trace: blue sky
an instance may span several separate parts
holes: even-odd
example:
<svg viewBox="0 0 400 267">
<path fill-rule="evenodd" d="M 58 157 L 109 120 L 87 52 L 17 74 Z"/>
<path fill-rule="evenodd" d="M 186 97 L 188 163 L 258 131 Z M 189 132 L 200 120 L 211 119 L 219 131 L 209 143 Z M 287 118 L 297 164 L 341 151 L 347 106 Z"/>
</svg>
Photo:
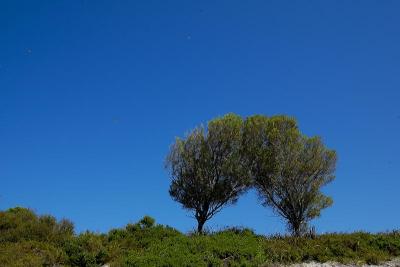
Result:
<svg viewBox="0 0 400 267">
<path fill-rule="evenodd" d="M 164 159 L 175 136 L 182 136 L 192 128 L 217 116 L 232 112 L 245 116 L 256 114 L 288 114 L 296 117 L 303 132 L 309 135 L 320 135 L 328 147 L 336 149 L 339 157 L 336 180 L 323 190 L 335 200 L 334 206 L 322 212 L 322 217 L 313 222 L 319 232 L 356 230 L 383 231 L 400 227 L 399 197 L 400 179 L 400 1 L 247 1 L 224 0 L 202 1 L 96 1 L 92 0 L 24 1 L 2 0 L 0 7 L 0 210 L 18 205 L 29 207 L 41 214 L 50 213 L 59 218 L 65 217 L 74 221 L 77 230 L 105 231 L 139 219 L 146 214 L 155 217 L 158 223 L 167 224 L 184 231 L 192 230 L 196 222 L 168 196 L 169 178 L 164 168 Z M 285 228 L 281 220 L 259 204 L 256 194 L 251 191 L 239 200 L 238 205 L 225 209 L 207 224 L 214 229 L 235 225 L 251 227 L 260 233 L 283 232 Z"/>
</svg>

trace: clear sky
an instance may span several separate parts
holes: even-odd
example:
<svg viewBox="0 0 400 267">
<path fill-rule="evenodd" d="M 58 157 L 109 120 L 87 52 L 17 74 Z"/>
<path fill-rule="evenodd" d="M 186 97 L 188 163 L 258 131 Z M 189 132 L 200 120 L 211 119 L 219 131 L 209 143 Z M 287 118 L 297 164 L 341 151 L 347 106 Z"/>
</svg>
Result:
<svg viewBox="0 0 400 267">
<path fill-rule="evenodd" d="M 328 147 L 336 149 L 339 157 L 336 180 L 323 190 L 335 200 L 334 206 L 322 212 L 322 217 L 313 222 L 318 231 L 388 230 L 400 227 L 400 14 L 400 1 L 260 1 L 213 0 L 209 1 L 183 1 L 63 0 L 33 1 L 1 0 L 0 8 L 0 210 L 18 205 L 29 207 L 41 214 L 50 213 L 59 218 L 65 217 L 74 221 L 77 230 L 105 231 L 139 219 L 147 214 L 156 218 L 157 222 L 170 225 L 184 231 L 192 230 L 196 222 L 168 196 L 169 177 L 164 168 L 164 159 L 175 136 L 182 136 L 192 128 L 217 116 L 232 112 L 245 116 L 256 114 L 288 114 L 296 117 L 303 132 L 309 135 L 320 135 Z M 234 225 L 254 228 L 258 233 L 283 232 L 285 228 L 281 220 L 260 205 L 255 193 L 251 191 L 239 200 L 237 205 L 225 209 L 207 224 L 214 229 Z"/>
</svg>

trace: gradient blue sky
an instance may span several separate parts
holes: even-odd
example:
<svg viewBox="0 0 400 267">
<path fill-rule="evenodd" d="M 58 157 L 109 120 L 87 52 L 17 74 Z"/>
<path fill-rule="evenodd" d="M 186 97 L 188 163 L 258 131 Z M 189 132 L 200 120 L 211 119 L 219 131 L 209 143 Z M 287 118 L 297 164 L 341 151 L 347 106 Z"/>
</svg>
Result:
<svg viewBox="0 0 400 267">
<path fill-rule="evenodd" d="M 234 112 L 244 116 L 255 114 L 288 114 L 296 117 L 302 130 L 309 135 L 321 135 L 328 147 L 338 150 L 337 179 L 324 190 L 336 201 L 314 224 L 320 232 L 357 230 L 382 231 L 400 227 L 399 189 L 400 185 L 400 1 L 246 1 L 224 0 L 202 1 L 129 1 L 81 0 L 33 1 L 1 0 L 0 8 L 0 210 L 19 205 L 29 207 L 41 214 L 52 213 L 58 218 L 67 217 L 75 222 L 77 230 L 105 231 L 139 219 L 148 213 L 160 223 L 170 225 L 184 231 L 192 230 L 196 222 L 168 196 L 169 178 L 164 168 L 164 158 L 175 136 L 181 136 L 198 124 L 225 113 Z M 249 192 L 235 206 L 224 209 L 207 225 L 214 229 L 235 225 L 252 227 L 259 233 L 283 232 L 285 228 L 281 220 L 259 205 L 255 192 Z"/>
</svg>

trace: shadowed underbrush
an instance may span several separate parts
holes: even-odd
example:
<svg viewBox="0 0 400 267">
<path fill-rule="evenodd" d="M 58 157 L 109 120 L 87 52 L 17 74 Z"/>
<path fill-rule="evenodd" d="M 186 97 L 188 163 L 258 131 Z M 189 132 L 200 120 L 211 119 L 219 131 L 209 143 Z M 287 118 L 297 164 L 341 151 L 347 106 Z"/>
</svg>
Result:
<svg viewBox="0 0 400 267">
<path fill-rule="evenodd" d="M 229 228 L 224 230 L 203 235 L 186 235 L 168 226 L 157 225 L 151 217 L 146 216 L 137 223 L 129 224 L 124 228 L 114 229 L 105 234 L 94 233 L 89 231 L 76 235 L 73 230 L 73 224 L 67 220 L 58 221 L 52 216 L 39 216 L 30 210 L 23 208 L 14 208 L 0 212 L 0 266 L 100 266 L 108 262 L 112 266 L 266 266 L 270 264 L 280 263 L 287 264 L 299 262 L 315 261 L 319 262 L 334 261 L 345 263 L 374 264 L 400 256 L 400 231 L 375 234 L 359 232 L 349 234 L 337 233 L 318 235 L 307 237 L 294 237 L 277 235 L 268 237 L 255 234 L 252 230 L 244 228 Z"/>
</svg>

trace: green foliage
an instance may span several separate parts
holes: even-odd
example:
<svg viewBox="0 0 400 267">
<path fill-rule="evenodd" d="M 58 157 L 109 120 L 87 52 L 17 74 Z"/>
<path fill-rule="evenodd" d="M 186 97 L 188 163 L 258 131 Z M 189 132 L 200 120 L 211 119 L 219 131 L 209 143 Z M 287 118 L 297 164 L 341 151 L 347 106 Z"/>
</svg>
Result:
<svg viewBox="0 0 400 267">
<path fill-rule="evenodd" d="M 153 234 L 149 237 L 151 241 L 146 243 L 143 250 L 138 250 L 134 252 L 130 252 L 127 257 L 125 263 L 126 266 L 221 266 L 221 264 L 230 262 L 232 266 L 253 262 L 254 265 L 258 260 L 258 263 L 262 263 L 262 259 L 258 254 L 258 238 L 249 231 L 245 230 L 239 232 L 227 230 L 210 235 L 200 235 L 188 236 L 180 234 L 168 235 L 164 234 L 160 235 L 160 232 L 169 231 L 168 228 L 158 228 L 158 238 Z M 159 237 L 164 236 L 164 238 Z"/>
<path fill-rule="evenodd" d="M 109 260 L 105 243 L 107 242 L 105 236 L 89 232 L 85 232 L 70 240 L 63 247 L 68 257 L 68 263 L 72 266 L 97 266 L 101 265 L 105 263 Z"/>
<path fill-rule="evenodd" d="M 242 141 L 242 129 L 243 121 L 241 117 L 233 114 L 229 114 L 213 120 L 209 122 L 206 129 L 201 126 L 196 128 L 184 139 L 177 139 L 171 148 L 166 161 L 166 166 L 170 172 L 172 179 L 169 192 L 172 198 L 181 204 L 185 208 L 192 211 L 198 222 L 198 232 L 202 232 L 204 223 L 211 218 L 225 206 L 235 203 L 240 195 L 245 192 L 250 182 L 248 172 L 244 167 L 242 159 L 241 149 Z"/>
<path fill-rule="evenodd" d="M 22 241 L 15 243 L 9 242 L 5 242 L 0 244 L 0 266 L 19 266 L 23 267 L 28 266 L 53 266 L 61 263 L 65 263 L 67 258 L 64 251 L 60 248 L 48 243 L 35 241 Z"/>
<path fill-rule="evenodd" d="M 155 223 L 155 219 L 149 216 L 144 216 L 139 222 L 139 223 L 142 228 L 148 228 L 153 227 Z"/>
<path fill-rule="evenodd" d="M 4 212 L 0 212 L 0 242 L 16 242 L 26 240 L 31 240 L 55 243 L 61 243 L 73 235 L 73 224 L 67 220 L 56 221 L 54 217 L 48 215 L 38 216 L 31 210 L 25 208 L 15 207 L 17 208 L 12 208 Z"/>
<path fill-rule="evenodd" d="M 274 238 L 265 242 L 265 246 L 266 254 L 270 256 L 269 261 L 273 262 L 288 263 L 310 261 L 324 262 L 329 261 L 335 261 L 345 263 L 376 263 L 390 258 L 399 256 L 400 240 L 400 236 L 396 236 L 392 234 L 372 234 L 360 232 L 351 234 L 327 234 L 319 236 L 313 239 L 305 238 Z M 388 249 L 389 246 L 393 249 Z"/>
<path fill-rule="evenodd" d="M 205 222 L 210 219 L 225 206 L 235 203 L 239 197 L 252 184 L 257 190 L 264 205 L 272 208 L 275 212 L 286 220 L 288 228 L 294 235 L 299 236 L 307 233 L 309 221 L 320 216 L 322 210 L 332 205 L 333 200 L 321 192 L 321 188 L 333 180 L 336 162 L 336 152 L 326 148 L 319 137 L 307 137 L 301 133 L 295 119 L 287 116 L 277 116 L 269 117 L 258 115 L 247 117 L 244 122 L 241 117 L 234 114 L 228 114 L 210 121 L 206 128 L 202 126 L 196 128 L 183 139 L 177 138 L 171 148 L 166 161 L 166 166 L 170 172 L 172 179 L 169 192 L 173 199 L 192 212 L 198 223 L 197 232 L 202 233 Z"/>
<path fill-rule="evenodd" d="M 0 266 L 52 266 L 57 263 L 64 263 L 68 260 L 65 252 L 62 248 L 63 244 L 73 237 L 73 224 L 67 220 L 56 221 L 54 217 L 46 215 L 42 216 L 38 216 L 32 211 L 26 208 L 16 207 L 0 213 Z"/>
<path fill-rule="evenodd" d="M 325 262 L 334 261 L 345 263 L 361 263 L 375 264 L 391 258 L 400 256 L 400 231 L 395 231 L 387 233 L 373 234 L 361 232 L 349 234 L 332 234 L 316 235 L 312 238 L 279 236 L 268 237 L 257 235 L 250 229 L 234 227 L 205 235 L 186 235 L 168 226 L 159 225 L 150 217 L 146 216 L 137 222 L 120 229 L 114 229 L 105 234 L 99 234 L 91 232 L 85 232 L 78 235 L 73 235 L 71 224 L 64 221 L 57 222 L 52 216 L 38 216 L 28 209 L 14 208 L 0 213 L 0 266 L 22 267 L 30 266 L 100 266 L 107 263 L 113 266 L 259 266 L 278 263 L 291 263 L 309 261 Z"/>
<path fill-rule="evenodd" d="M 251 173 L 255 187 L 258 191 L 264 205 L 272 207 L 275 212 L 284 218 L 293 234 L 298 236 L 306 232 L 308 222 L 312 219 L 320 216 L 320 211 L 332 204 L 332 199 L 322 194 L 320 188 L 333 180 L 336 160 L 336 152 L 325 148 L 319 137 L 305 137 L 299 130 L 295 119 L 283 116 L 268 117 L 258 115 L 247 118 L 244 125 L 243 138 L 243 150 L 248 168 Z"/>
<path fill-rule="evenodd" d="M 123 259 L 121 265 L 126 266 L 223 266 L 256 266 L 280 263 L 286 264 L 309 261 L 325 262 L 334 261 L 345 263 L 366 263 L 370 264 L 380 262 L 398 256 L 398 250 L 400 246 L 400 237 L 393 234 L 374 234 L 365 233 L 343 234 L 329 234 L 318 236 L 312 239 L 303 237 L 274 237 L 268 238 L 256 235 L 250 230 L 233 228 L 207 235 L 195 235 L 191 236 L 181 235 L 171 236 L 165 239 L 155 238 L 150 238 L 150 242 L 140 249 L 131 250 Z"/>
</svg>

